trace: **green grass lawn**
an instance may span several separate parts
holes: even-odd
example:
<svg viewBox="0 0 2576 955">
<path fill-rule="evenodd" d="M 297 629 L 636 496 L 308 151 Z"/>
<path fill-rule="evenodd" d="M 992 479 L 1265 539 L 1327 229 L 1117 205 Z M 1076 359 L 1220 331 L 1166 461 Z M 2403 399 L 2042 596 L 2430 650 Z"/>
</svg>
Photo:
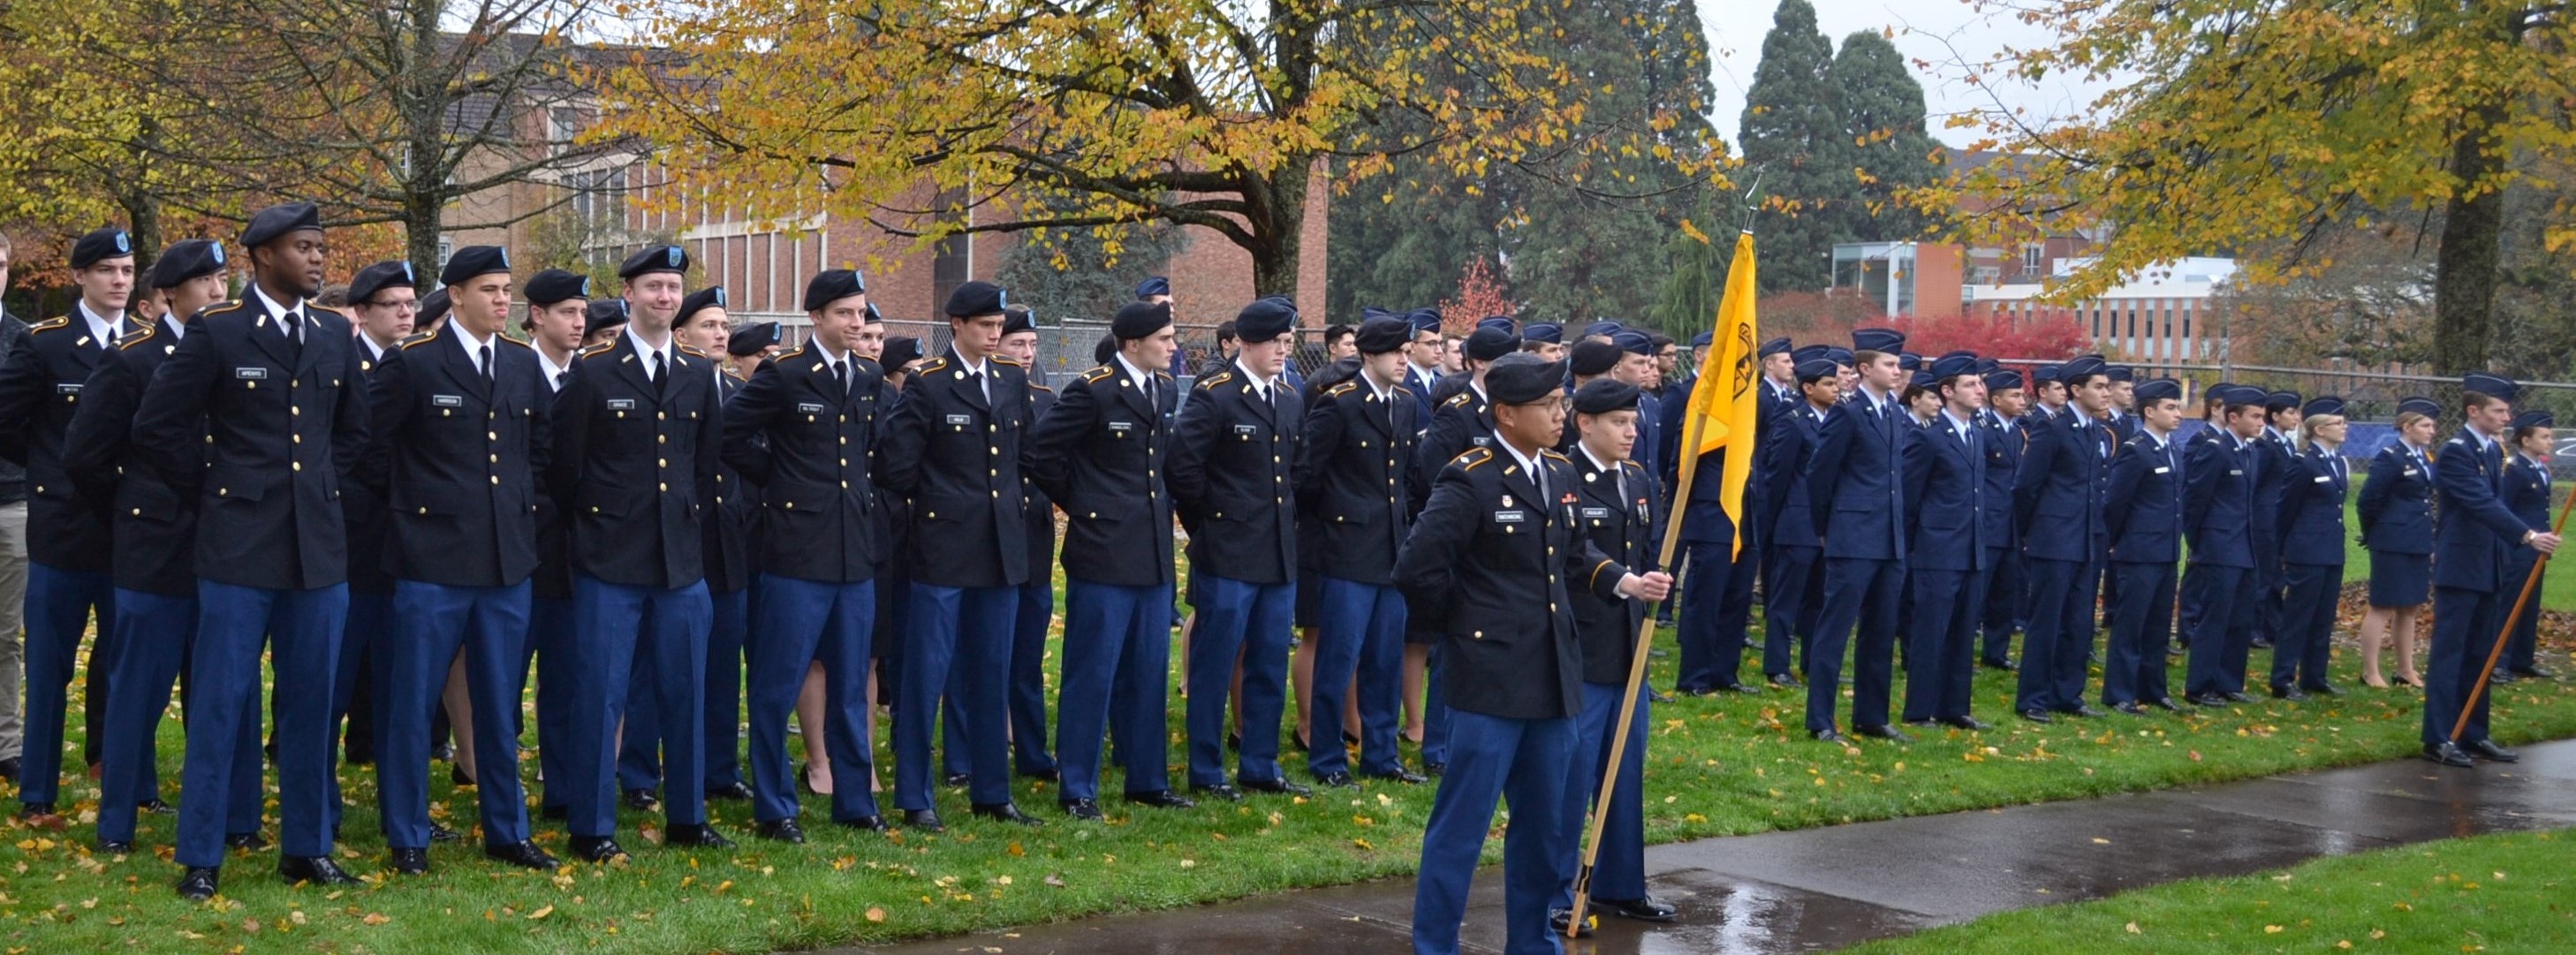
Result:
<svg viewBox="0 0 2576 955">
<path fill-rule="evenodd" d="M 171 818 L 146 816 L 138 839 L 146 853 L 119 860 L 91 856 L 89 825 L 48 833 L 12 826 L 0 843 L 0 953 L 147 952 L 749 952 L 881 941 L 1220 900 L 1262 892 L 1411 874 L 1434 788 L 1376 783 L 1299 800 L 1273 796 L 1173 813 L 1107 802 L 1108 824 L 1074 825 L 1056 812 L 1051 788 L 1021 782 L 1018 800 L 1051 824 L 1032 830 L 968 819 L 962 790 L 941 790 L 949 833 L 859 834 L 831 826 L 822 800 L 807 799 L 810 844 L 791 848 L 753 839 L 747 805 L 716 803 L 715 823 L 743 843 L 731 853 L 662 849 L 636 829 L 659 821 L 629 812 L 620 825 L 634 862 L 532 873 L 482 861 L 474 844 L 435 847 L 430 877 L 382 877 L 383 843 L 376 833 L 373 773 L 348 770 L 345 864 L 369 883 L 345 890 L 288 889 L 274 877 L 275 851 L 233 858 L 216 905 L 188 905 L 172 894 Z M 1874 742 L 1852 749 L 1811 742 L 1800 729 L 1801 695 L 1781 692 L 1684 700 L 1653 711 L 1646 800 L 1648 839 L 1660 842 L 2083 797 L 2402 757 L 2415 752 L 2420 697 L 2400 688 L 2297 704 L 2266 701 L 2221 711 L 2027 724 L 2010 717 L 2011 676 L 1981 670 L 1976 686 L 1978 712 L 2002 725 L 1983 734 L 1925 733 L 1910 747 Z M 2569 684 L 2527 681 L 2504 688 L 2495 709 L 2496 736 L 2506 744 L 2576 735 L 2576 696 Z M 433 772 L 434 812 L 461 830 L 473 822 L 472 791 L 450 791 L 443 769 Z M 163 731 L 165 793 L 175 799 L 179 743 L 174 719 Z M 63 798 L 85 822 L 95 810 L 96 785 L 72 779 Z M 538 824 L 539 843 L 564 856 L 560 824 Z M 1180 761 L 1181 704 L 1173 700 L 1171 754 Z M 1655 659 L 1656 684 L 1670 686 L 1672 656 Z M 2549 654 L 2564 665 L 2568 646 L 2553 632 Z M 2348 662 L 2336 682 L 2360 686 Z M 1102 790 L 1123 788 L 1114 770 Z"/>
<path fill-rule="evenodd" d="M 1852 955 L 2079 952 L 2151 952 L 2160 955 L 2337 952 L 2564 952 L 2576 949 L 2576 878 L 2568 867 L 2572 834 L 2563 830 L 2446 840 L 2314 861 L 2275 873 L 2172 883 L 2089 902 L 2016 911 L 1847 950 Z"/>
</svg>

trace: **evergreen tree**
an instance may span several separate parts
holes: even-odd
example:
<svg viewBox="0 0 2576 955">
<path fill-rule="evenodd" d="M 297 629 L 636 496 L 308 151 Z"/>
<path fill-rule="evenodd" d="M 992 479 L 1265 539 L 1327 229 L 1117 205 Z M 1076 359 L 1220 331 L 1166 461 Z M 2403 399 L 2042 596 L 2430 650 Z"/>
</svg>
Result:
<svg viewBox="0 0 2576 955">
<path fill-rule="evenodd" d="M 1357 182 L 1350 190 L 1332 195 L 1327 256 L 1328 281 L 1327 322 L 1356 323 L 1364 305 L 1400 310 L 1432 304 L 1457 293 L 1457 279 L 1468 262 L 1495 258 L 1498 206 L 1481 179 L 1447 173 L 1420 159 L 1399 159 L 1393 172 Z"/>
<path fill-rule="evenodd" d="M 1050 323 L 1068 317 L 1105 323 L 1119 306 L 1132 299 L 1134 286 L 1149 276 L 1164 273 L 1170 260 L 1188 248 L 1189 238 L 1180 227 L 1158 222 L 1084 228 L 1031 230 L 1005 251 L 994 281 L 1010 291 L 1012 301 L 1026 303 Z"/>
<path fill-rule="evenodd" d="M 1830 69 L 1841 95 L 1848 136 L 1865 180 L 1859 184 L 1862 204 L 1843 210 L 1841 233 L 1846 241 L 1902 240 L 1921 235 L 1926 224 L 1924 217 L 1898 200 L 1901 191 L 1930 184 L 1937 171 L 1936 144 L 1927 133 L 1923 90 L 1892 43 L 1880 32 L 1862 31 L 1847 36 Z"/>
<path fill-rule="evenodd" d="M 1722 294 L 1722 279 L 1729 263 L 1722 258 L 1717 235 L 1734 235 L 1731 231 L 1710 234 L 1710 204 L 1703 201 L 1690 229 L 1676 229 L 1663 248 L 1667 269 L 1652 317 L 1655 326 L 1683 342 L 1700 331 L 1712 329 Z"/>
<path fill-rule="evenodd" d="M 1820 32 L 1809 0 L 1781 0 L 1767 36 L 1738 130 L 1746 177 L 1758 176 L 1765 209 L 1753 227 L 1765 250 L 1759 277 L 1762 292 L 1823 289 L 1831 285 L 1831 245 L 1848 237 L 1841 229 L 1844 212 L 1865 202 L 1854 169 L 1858 160 L 1843 108 L 1845 97 L 1835 75 L 1832 42 Z"/>
</svg>

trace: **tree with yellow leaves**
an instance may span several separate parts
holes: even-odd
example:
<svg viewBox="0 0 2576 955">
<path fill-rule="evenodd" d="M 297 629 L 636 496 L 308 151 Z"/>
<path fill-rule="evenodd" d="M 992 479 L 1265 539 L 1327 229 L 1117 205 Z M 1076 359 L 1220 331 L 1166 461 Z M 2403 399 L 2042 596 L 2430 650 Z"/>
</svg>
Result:
<svg viewBox="0 0 2576 955">
<path fill-rule="evenodd" d="M 2517 153 L 2566 157 L 2576 146 L 2569 110 L 2576 100 L 2568 7 L 2536 0 L 2045 0 L 2021 16 L 2055 31 L 2055 42 L 2018 54 L 1986 83 L 2074 76 L 2116 83 L 2077 116 L 2039 117 L 2006 108 L 1954 119 L 1953 126 L 1982 124 L 1990 137 L 1974 147 L 2008 153 L 2009 161 L 1983 163 L 1916 197 L 1929 208 L 1950 212 L 1952 227 L 1969 242 L 2004 246 L 2076 221 L 2113 230 L 2099 262 L 2059 291 L 2082 299 L 2155 262 L 2222 249 L 2287 249 L 2248 261 L 2249 281 L 2311 273 L 2332 263 L 2304 254 L 2323 233 L 2409 210 L 2440 213 L 2432 362 L 2443 373 L 2483 368 L 2489 358 L 2506 188 L 2535 168 L 2510 161 Z M 2561 209 L 2549 242 L 2559 247 L 2576 238 Z"/>
</svg>

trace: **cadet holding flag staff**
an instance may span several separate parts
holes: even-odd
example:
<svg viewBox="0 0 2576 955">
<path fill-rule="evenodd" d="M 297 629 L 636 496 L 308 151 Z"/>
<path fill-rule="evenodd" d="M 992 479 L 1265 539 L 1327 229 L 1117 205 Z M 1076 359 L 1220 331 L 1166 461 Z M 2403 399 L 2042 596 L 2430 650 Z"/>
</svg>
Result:
<svg viewBox="0 0 2576 955">
<path fill-rule="evenodd" d="M 1579 476 L 1565 457 L 1549 450 L 1562 434 L 1565 411 L 1561 365 L 1518 355 L 1496 362 L 1486 375 L 1500 448 L 1472 449 L 1444 468 L 1394 571 L 1405 598 L 1442 637 L 1444 673 L 1452 715 L 1449 762 L 1427 823 L 1413 917 L 1415 953 L 1456 953 L 1471 879 L 1499 797 L 1508 801 L 1515 818 L 1530 822 L 1507 830 L 1504 871 L 1510 951 L 1555 951 L 1547 914 L 1562 885 L 1574 827 L 1564 824 L 1567 794 L 1578 716 L 1583 707 L 1583 666 L 1573 600 L 1663 599 L 1671 580 L 1661 573 L 1636 574 L 1601 553 L 1579 526 Z M 1329 733 L 1328 710 L 1318 713 L 1318 734 Z"/>
<path fill-rule="evenodd" d="M 442 330 L 413 337 L 383 357 L 370 387 L 372 444 L 358 475 L 386 501 L 392 514 L 386 563 L 396 578 L 391 620 L 399 633 L 379 647 L 381 696 L 378 801 L 395 872 L 425 874 L 432 827 L 428 810 L 429 716 L 461 651 L 472 714 L 455 725 L 475 751 L 479 817 L 487 856 L 527 868 L 553 869 L 557 860 L 533 844 L 519 779 L 515 731 L 530 607 L 530 576 L 536 567 L 537 478 L 548 461 L 551 394 L 531 348 L 505 335 L 513 283 L 506 251 L 496 246 L 470 246 L 455 250 L 439 277 L 450 292 L 452 318 Z"/>
<path fill-rule="evenodd" d="M 712 361 L 681 351 L 672 335 L 689 256 L 678 246 L 654 246 L 630 256 L 620 268 L 632 322 L 612 341 L 583 350 L 568 385 L 556 394 L 545 478 L 548 491 L 569 521 L 574 589 L 574 644 L 581 674 L 574 710 L 567 788 L 572 853 L 585 861 L 602 862 L 627 854 L 614 838 L 617 737 L 630 692 L 651 694 L 661 717 L 666 777 L 684 783 L 667 788 L 665 844 L 724 848 L 731 842 L 706 824 L 702 789 L 685 783 L 703 778 L 703 673 L 712 612 L 703 572 L 703 514 L 711 508 L 722 435 Z M 653 686 L 629 687 L 637 654 L 652 656 Z"/>
<path fill-rule="evenodd" d="M 351 883 L 331 857 L 333 841 L 326 801 L 332 791 L 328 693 L 347 607 L 347 540 L 338 498 L 367 439 L 360 353 L 347 318 L 307 301 L 321 286 L 328 249 L 315 206 L 297 202 L 257 212 L 241 238 L 252 262 L 254 283 L 242 300 L 201 312 L 147 388 L 134 424 L 134 439 L 173 488 L 199 488 L 195 570 L 199 578 L 200 625 L 192 660 L 188 741 L 175 860 L 186 869 L 177 891 L 199 901 L 215 895 L 229 821 L 241 721 L 257 719 L 261 650 L 267 648 L 278 686 L 317 689 L 280 694 L 275 704 L 282 875 L 290 882 Z"/>
<path fill-rule="evenodd" d="M 2435 461 L 2434 483 L 2437 494 L 2436 551 L 2433 562 L 2435 626 L 2426 672 L 2422 735 L 2425 757 L 2446 766 L 2469 767 L 2477 760 L 2515 763 L 2519 755 L 2488 739 L 2488 694 L 2481 693 L 2469 704 L 2510 606 L 2505 596 L 2520 589 L 2502 573 L 2519 547 L 2550 555 L 2561 545 L 2559 535 L 2518 518 L 2497 493 L 2504 481 L 2502 440 L 2513 419 L 2511 401 L 2518 388 L 2509 379 L 2473 372 L 2463 377 L 2464 428 L 2443 447 Z"/>
<path fill-rule="evenodd" d="M 2528 410 L 2516 415 L 2511 426 L 2504 498 L 2507 507 L 2531 526 L 2548 526 L 2552 494 L 2549 461 L 2554 449 L 2554 415 L 2546 410 Z M 2555 674 L 2538 666 L 2536 641 L 2538 612 L 2523 613 L 2516 621 L 2493 681 L 2503 683 L 2525 678 L 2549 679 Z M 2528 579 L 2538 553 L 2527 549 L 2515 551 L 2515 559 L 2506 569 L 2506 582 Z M 2320 439 L 2330 437 L 2315 427 L 2316 411 L 2309 411 L 2306 425 Z M 2322 661 L 2315 670 L 2322 676 Z M 2340 443 L 2340 433 L 2331 436 Z"/>
</svg>

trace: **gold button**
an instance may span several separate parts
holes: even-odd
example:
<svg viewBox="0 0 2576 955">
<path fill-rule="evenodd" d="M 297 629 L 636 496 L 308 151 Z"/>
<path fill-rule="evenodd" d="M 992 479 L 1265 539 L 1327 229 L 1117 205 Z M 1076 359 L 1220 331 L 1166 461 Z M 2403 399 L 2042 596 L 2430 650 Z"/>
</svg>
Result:
<svg viewBox="0 0 2576 955">
<path fill-rule="evenodd" d="M 494 441 L 498 441 L 498 436 L 496 431 L 487 431 L 487 440 Z"/>
<path fill-rule="evenodd" d="M 301 434 L 295 434 L 291 436 L 291 443 L 300 444 L 301 442 Z"/>
<path fill-rule="evenodd" d="M 667 493 L 668 489 L 667 483 L 658 483 L 657 488 L 662 492 Z"/>
<path fill-rule="evenodd" d="M 427 510 L 425 506 L 418 509 L 418 513 L 421 515 L 427 515 Z"/>
<path fill-rule="evenodd" d="M 142 513 L 141 509 L 137 508 L 132 511 L 133 516 L 138 516 Z"/>
<path fill-rule="evenodd" d="M 664 412 L 656 411 L 656 420 L 666 420 L 667 416 Z"/>
<path fill-rule="evenodd" d="M 657 467 L 662 468 L 666 468 L 669 466 L 666 458 L 657 458 Z"/>
<path fill-rule="evenodd" d="M 290 414 L 294 416 L 300 416 L 301 412 L 300 406 L 294 406 L 290 408 Z"/>
<path fill-rule="evenodd" d="M 300 472 L 301 468 L 301 462 L 291 462 L 291 470 Z"/>
<path fill-rule="evenodd" d="M 489 461 L 496 464 L 498 463 L 498 457 L 496 453 L 491 455 L 488 455 Z"/>
</svg>

